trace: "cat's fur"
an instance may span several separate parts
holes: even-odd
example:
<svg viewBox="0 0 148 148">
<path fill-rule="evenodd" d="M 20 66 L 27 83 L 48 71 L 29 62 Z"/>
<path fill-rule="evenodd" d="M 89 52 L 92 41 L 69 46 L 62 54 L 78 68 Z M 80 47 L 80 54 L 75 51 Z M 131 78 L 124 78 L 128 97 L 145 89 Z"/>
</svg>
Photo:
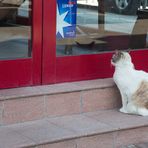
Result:
<svg viewBox="0 0 148 148">
<path fill-rule="evenodd" d="M 112 65 L 116 66 L 115 67 L 115 70 L 113 78 L 121 94 L 122 100 L 122 107 L 120 110 L 120 111 L 125 113 L 136 114 L 144 116 L 148 116 L 148 73 L 145 72 L 141 70 L 136 70 L 132 62 L 130 54 L 127 52 L 120 51 L 116 51 L 111 60 Z"/>
</svg>

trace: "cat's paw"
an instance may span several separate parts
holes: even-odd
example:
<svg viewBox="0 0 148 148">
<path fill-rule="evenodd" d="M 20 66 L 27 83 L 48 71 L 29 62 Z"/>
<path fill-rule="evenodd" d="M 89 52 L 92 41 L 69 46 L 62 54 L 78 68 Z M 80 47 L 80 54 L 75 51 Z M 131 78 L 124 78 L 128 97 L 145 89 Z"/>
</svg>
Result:
<svg viewBox="0 0 148 148">
<path fill-rule="evenodd" d="M 123 107 L 118 110 L 123 113 L 128 113 L 125 108 L 123 108 Z"/>
<path fill-rule="evenodd" d="M 144 116 L 148 116 L 148 109 L 142 108 L 141 107 L 138 111 L 138 114 Z"/>
</svg>

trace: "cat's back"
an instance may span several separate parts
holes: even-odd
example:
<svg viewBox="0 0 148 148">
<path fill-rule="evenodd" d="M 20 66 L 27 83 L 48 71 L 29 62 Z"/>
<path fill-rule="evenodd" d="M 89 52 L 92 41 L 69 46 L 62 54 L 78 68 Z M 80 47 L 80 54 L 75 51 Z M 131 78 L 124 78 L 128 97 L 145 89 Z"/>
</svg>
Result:
<svg viewBox="0 0 148 148">
<path fill-rule="evenodd" d="M 147 81 L 142 81 L 139 86 L 135 93 L 132 95 L 132 100 L 135 105 L 141 107 L 147 108 L 148 110 L 148 81 L 146 82 Z"/>
<path fill-rule="evenodd" d="M 142 80 L 148 81 L 148 73 L 142 70 L 138 70 L 131 68 L 122 68 L 118 69 L 115 69 L 114 76 L 113 74 L 113 79 L 117 81 L 126 81 L 124 80 L 129 81 L 144 81 Z"/>
<path fill-rule="evenodd" d="M 140 79 L 142 80 L 140 81 L 147 81 L 148 83 L 148 73 L 142 70 L 136 70 L 136 72 L 135 73 L 137 78 Z"/>
</svg>

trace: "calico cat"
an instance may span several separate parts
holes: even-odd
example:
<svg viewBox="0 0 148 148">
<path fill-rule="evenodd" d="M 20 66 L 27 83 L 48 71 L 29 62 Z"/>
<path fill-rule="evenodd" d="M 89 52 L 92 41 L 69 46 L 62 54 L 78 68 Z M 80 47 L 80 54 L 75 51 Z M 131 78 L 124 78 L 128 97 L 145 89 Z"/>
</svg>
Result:
<svg viewBox="0 0 148 148">
<path fill-rule="evenodd" d="M 124 51 L 116 51 L 113 55 L 111 61 L 111 63 L 114 67 L 115 65 L 115 71 L 113 77 L 114 80 L 121 94 L 122 102 L 122 107 L 120 110 L 120 112 L 133 114 L 136 114 L 144 116 L 148 116 L 148 73 L 145 72 L 141 70 L 136 70 L 133 65 L 131 57 L 129 53 Z"/>
</svg>

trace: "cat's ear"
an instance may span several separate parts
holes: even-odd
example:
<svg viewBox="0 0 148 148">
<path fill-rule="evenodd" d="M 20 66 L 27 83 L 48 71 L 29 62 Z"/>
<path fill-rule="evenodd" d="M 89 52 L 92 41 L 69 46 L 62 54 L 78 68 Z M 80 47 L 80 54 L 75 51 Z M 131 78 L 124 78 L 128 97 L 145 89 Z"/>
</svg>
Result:
<svg viewBox="0 0 148 148">
<path fill-rule="evenodd" d="M 120 50 L 117 50 L 116 48 L 115 53 L 117 55 L 122 55 L 124 53 Z"/>
<path fill-rule="evenodd" d="M 130 53 L 131 49 L 130 48 L 125 51 L 129 53 Z"/>
<path fill-rule="evenodd" d="M 117 48 L 115 51 L 115 54 L 119 54 L 119 50 Z"/>
</svg>

